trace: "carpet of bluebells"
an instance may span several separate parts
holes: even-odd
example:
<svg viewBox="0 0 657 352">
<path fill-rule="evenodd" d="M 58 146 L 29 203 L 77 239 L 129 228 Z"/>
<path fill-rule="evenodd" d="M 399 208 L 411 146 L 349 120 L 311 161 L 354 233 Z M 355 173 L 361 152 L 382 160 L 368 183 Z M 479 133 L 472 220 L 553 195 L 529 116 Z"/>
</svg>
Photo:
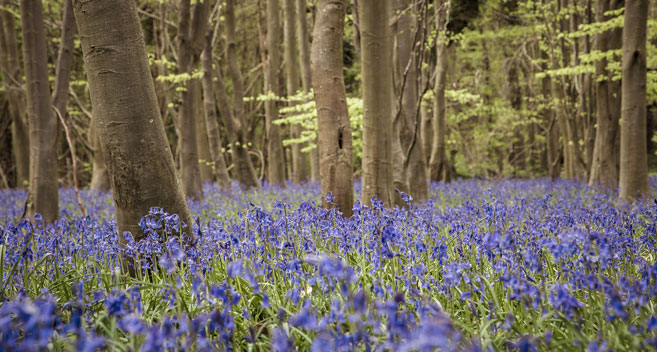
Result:
<svg viewBox="0 0 657 352">
<path fill-rule="evenodd" d="M 549 350 L 655 350 L 657 346 L 657 203 L 652 199 L 631 206 L 617 204 L 616 196 L 575 182 L 540 180 L 518 181 L 467 181 L 432 185 L 430 202 L 391 210 L 375 202 L 371 208 L 356 202 L 352 218 L 319 207 L 319 185 L 314 183 L 270 187 L 244 192 L 236 186 L 228 192 L 206 184 L 203 200 L 189 202 L 195 224 L 180 224 L 177 217 L 155 207 L 140 222 L 148 237 L 136 243 L 130 236 L 127 245 L 120 248 L 110 195 L 83 190 L 82 197 L 88 216 L 81 215 L 72 189 L 60 190 L 61 219 L 53 225 L 15 220 L 22 214 L 25 191 L 0 190 L 0 351 L 78 350 L 159 351 L 167 350 L 316 351 Z M 186 249 L 178 234 L 191 229 L 198 237 L 196 246 Z M 133 257 L 138 270 L 134 276 L 124 274 L 125 256 Z M 651 189 L 657 191 L 657 178 L 652 178 Z"/>
</svg>

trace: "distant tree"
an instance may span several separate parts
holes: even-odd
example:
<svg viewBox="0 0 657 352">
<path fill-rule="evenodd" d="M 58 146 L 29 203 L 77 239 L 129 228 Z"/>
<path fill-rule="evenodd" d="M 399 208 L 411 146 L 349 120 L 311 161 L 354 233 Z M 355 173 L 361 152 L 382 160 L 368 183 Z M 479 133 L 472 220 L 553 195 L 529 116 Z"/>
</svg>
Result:
<svg viewBox="0 0 657 352">
<path fill-rule="evenodd" d="M 167 212 L 178 214 L 190 229 L 192 224 L 182 188 L 177 177 L 173 159 L 160 114 L 142 32 L 135 2 L 131 0 L 93 1 L 76 1 L 73 6 L 78 27 L 93 109 L 97 124 L 101 148 L 107 164 L 114 202 L 114 207 L 120 238 L 124 241 L 123 232 L 130 232 L 138 240 L 144 235 L 139 224 L 141 218 L 148 213 L 151 207 L 163 207 Z"/>
<path fill-rule="evenodd" d="M 450 173 L 446 151 L 446 101 L 445 94 L 448 64 L 448 43 L 446 38 L 450 7 L 451 2 L 448 0 L 440 1 L 436 10 L 438 12 L 436 24 L 439 37 L 436 47 L 437 53 L 437 60 L 434 87 L 434 98 L 433 107 L 434 111 L 433 140 L 430 160 L 429 163 L 429 176 L 432 181 L 449 181 Z"/>
<path fill-rule="evenodd" d="M 284 182 L 286 178 L 286 169 L 284 153 L 282 143 L 280 127 L 273 122 L 279 118 L 278 101 L 269 99 L 265 104 L 266 116 L 266 123 L 267 157 L 266 164 L 268 181 L 272 184 L 280 184 Z M 267 9 L 266 13 L 267 21 L 267 31 L 266 44 L 267 52 L 266 73 L 266 93 L 270 93 L 277 97 L 281 96 L 278 73 L 281 60 L 279 47 L 280 41 L 279 0 L 267 0 Z"/>
<path fill-rule="evenodd" d="M 21 18 L 21 27 L 23 34 L 23 50 L 24 66 L 27 85 L 27 94 L 30 140 L 30 172 L 29 199 L 27 205 L 27 214 L 30 218 L 36 213 L 40 213 L 47 222 L 54 222 L 58 217 L 58 190 L 56 144 L 58 122 L 51 105 L 50 86 L 48 78 L 48 69 L 42 0 L 20 0 Z"/>
<path fill-rule="evenodd" d="M 648 181 L 646 127 L 646 91 L 647 79 L 646 60 L 647 22 L 649 6 L 649 0 L 626 0 L 625 5 L 625 13 L 623 30 L 622 87 L 620 168 L 620 190 L 619 197 L 621 201 L 631 202 L 647 195 L 649 191 Z"/>
<path fill-rule="evenodd" d="M 362 199 L 366 204 L 370 204 L 371 198 L 375 196 L 387 206 L 391 206 L 394 199 L 392 160 L 392 121 L 392 38 L 390 26 L 391 6 L 391 0 L 359 0 L 359 22 L 361 37 L 361 52 L 363 103 L 363 114 Z"/>
<path fill-rule="evenodd" d="M 182 92 L 182 98 L 180 110 L 179 123 L 180 136 L 179 140 L 181 151 L 181 176 L 184 190 L 186 195 L 192 197 L 199 197 L 201 192 L 201 182 L 198 151 L 194 106 L 196 99 L 195 94 L 200 94 L 200 90 L 193 87 L 195 79 L 188 79 Z M 178 39 L 178 68 L 180 73 L 192 74 L 194 68 L 198 63 L 201 52 L 204 46 L 204 35 L 206 31 L 210 9 L 210 1 L 196 1 L 192 7 L 189 0 L 180 0 L 179 4 Z"/>
<path fill-rule="evenodd" d="M 320 162 L 320 176 L 322 203 L 324 207 L 330 207 L 334 205 L 346 216 L 351 216 L 353 204 L 353 162 L 352 135 L 346 99 L 346 93 L 343 74 L 343 55 L 342 40 L 344 29 L 344 19 L 346 12 L 346 0 L 320 0 L 313 35 L 312 56 L 312 76 L 318 116 L 318 143 Z M 333 204 L 328 203 L 326 197 L 331 192 L 334 197 Z"/>
<path fill-rule="evenodd" d="M 29 179 L 30 156 L 29 131 L 27 117 L 24 106 L 25 102 L 25 93 L 21 85 L 22 79 L 21 74 L 19 52 L 17 41 L 18 37 L 16 32 L 14 16 L 9 10 L 9 0 L 0 0 L 0 51 L 2 51 L 3 58 L 0 62 L 0 68 L 8 102 L 9 113 L 12 121 L 11 129 L 12 143 L 12 149 L 16 171 L 16 186 L 19 188 L 27 188 Z"/>
</svg>

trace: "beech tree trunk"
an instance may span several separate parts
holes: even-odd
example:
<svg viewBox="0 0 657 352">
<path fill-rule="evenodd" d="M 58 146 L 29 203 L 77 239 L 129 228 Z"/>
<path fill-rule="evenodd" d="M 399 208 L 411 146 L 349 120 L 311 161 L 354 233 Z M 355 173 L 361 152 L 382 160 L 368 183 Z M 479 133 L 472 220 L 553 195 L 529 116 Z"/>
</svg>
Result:
<svg viewBox="0 0 657 352">
<path fill-rule="evenodd" d="M 296 0 L 297 24 L 297 31 L 299 46 L 299 55 L 301 63 L 301 69 L 302 87 L 305 94 L 309 94 L 313 88 L 311 74 L 310 40 L 308 26 L 308 22 L 306 16 L 307 7 L 306 0 Z M 320 179 L 319 152 L 319 148 L 318 147 L 311 149 L 310 156 L 310 161 L 311 179 L 316 181 Z"/>
<path fill-rule="evenodd" d="M 618 144 L 620 130 L 619 126 L 621 99 L 620 82 L 612 80 L 613 74 L 607 71 L 608 61 L 604 58 L 596 63 L 596 76 L 605 78 L 596 80 L 596 119 L 597 127 L 589 182 L 590 186 L 599 185 L 614 189 L 618 183 L 619 166 L 618 162 L 620 146 Z M 618 28 L 597 34 L 595 50 L 604 51 L 620 49 L 622 45 L 622 29 Z M 610 17 L 603 14 L 610 10 L 615 10 L 623 6 L 623 2 L 615 0 L 600 0 L 597 5 L 596 14 L 598 22 L 606 21 Z"/>
<path fill-rule="evenodd" d="M 226 0 L 225 19 L 226 41 L 226 57 L 233 86 L 233 110 L 231 110 L 222 80 L 220 76 L 220 70 L 216 68 L 217 78 L 215 85 L 215 93 L 219 98 L 219 106 L 229 140 L 231 144 L 232 156 L 234 167 L 233 172 L 238 181 L 247 187 L 259 187 L 260 185 L 255 169 L 248 153 L 248 142 L 246 132 L 246 123 L 244 113 L 244 95 L 243 80 L 237 59 L 235 27 L 235 0 Z"/>
<path fill-rule="evenodd" d="M 629 202 L 647 196 L 649 191 L 648 179 L 646 132 L 647 128 L 646 115 L 646 86 L 647 82 L 646 59 L 647 21 L 649 0 L 626 0 L 625 5 L 625 15 L 622 35 L 623 45 L 622 72 L 621 142 L 620 155 L 620 188 L 619 197 L 620 201 Z"/>
<path fill-rule="evenodd" d="M 392 67 L 392 38 L 390 26 L 391 0 L 359 0 L 361 42 L 362 81 L 363 97 L 363 113 L 362 198 L 364 203 L 370 205 L 372 197 L 376 197 L 387 206 L 391 206 L 394 199 L 392 165 L 392 80 L 393 76 Z"/>
<path fill-rule="evenodd" d="M 194 108 L 194 115 L 198 154 L 201 183 L 212 182 L 214 181 L 214 174 L 206 124 L 204 102 L 204 94 L 201 89 L 201 81 L 197 80 L 192 81 L 191 89 L 194 90 L 193 95 L 195 99 L 193 106 Z M 230 179 L 228 179 L 228 185 L 230 185 Z M 209 95 L 213 95 L 211 91 Z M 224 175 L 228 175 L 227 171 Z"/>
<path fill-rule="evenodd" d="M 266 159 L 267 178 L 270 184 L 282 184 L 286 178 L 286 169 L 285 159 L 281 136 L 280 127 L 273 122 L 278 119 L 278 105 L 277 100 L 270 100 L 266 102 L 266 125 L 267 147 L 267 161 Z M 271 93 L 277 97 L 281 96 L 279 86 L 278 72 L 280 65 L 280 61 L 279 39 L 280 35 L 279 10 L 279 0 L 267 0 L 267 9 L 266 13 L 267 19 L 267 46 L 268 59 L 266 63 L 266 94 Z"/>
<path fill-rule="evenodd" d="M 434 113 L 433 139 L 431 155 L 429 163 L 429 176 L 432 181 L 441 181 L 448 182 L 449 169 L 446 151 L 446 101 L 445 94 L 448 63 L 448 50 L 445 38 L 447 25 L 449 16 L 449 2 L 441 2 L 437 23 L 437 27 L 439 35 L 444 38 L 439 38 L 437 44 L 437 59 L 434 89 L 433 115 Z"/>
<path fill-rule="evenodd" d="M 72 5 L 72 0 L 66 0 L 64 5 L 62 34 L 61 35 L 60 48 L 56 68 L 55 84 L 53 98 L 53 105 L 62 115 L 65 119 L 67 116 L 67 106 L 69 86 L 73 57 L 73 52 L 75 29 L 75 22 Z"/>
<path fill-rule="evenodd" d="M 343 73 L 342 40 L 344 29 L 344 19 L 346 12 L 346 0 L 320 0 L 313 35 L 314 39 L 312 47 L 312 76 L 318 116 L 318 146 L 320 158 L 320 179 L 322 199 L 322 206 L 327 207 L 336 206 L 346 216 L 352 216 L 353 198 L 353 161 L 352 138 Z M 328 203 L 326 197 L 330 192 L 334 197 L 333 203 Z"/>
<path fill-rule="evenodd" d="M 217 182 L 221 188 L 227 189 L 230 185 L 230 181 L 223 153 L 216 113 L 216 102 L 213 89 L 213 85 L 214 71 L 212 65 L 213 61 L 211 44 L 212 42 L 210 35 L 206 35 L 206 45 L 201 55 L 201 59 L 204 76 L 202 80 L 203 94 L 204 124 L 212 162 L 212 167 L 216 177 Z M 222 115 L 227 114 L 230 109 L 228 105 L 227 98 L 224 99 L 227 101 L 221 101 Z M 235 134 L 231 124 L 230 128 L 226 128 L 230 134 Z"/>
<path fill-rule="evenodd" d="M 20 0 L 21 18 L 21 27 L 23 34 L 23 48 L 24 66 L 27 85 L 27 101 L 29 121 L 30 144 L 29 197 L 27 215 L 32 218 L 37 213 L 41 214 L 46 222 L 54 222 L 58 217 L 58 192 L 56 147 L 57 119 L 52 110 L 47 62 L 46 40 L 44 26 L 43 8 L 41 0 Z"/>
<path fill-rule="evenodd" d="M 15 28 L 15 22 L 13 14 L 4 8 L 9 6 L 9 0 L 0 0 L 0 33 L 4 44 L 2 49 L 6 55 L 4 63 L 0 62 L 2 71 L 3 81 L 9 105 L 9 111 L 12 121 L 11 131 L 12 135 L 12 148 L 16 169 L 16 184 L 18 188 L 27 188 L 29 183 L 30 155 L 29 132 L 26 112 L 24 106 L 25 106 L 24 91 L 21 85 L 22 80 L 17 39 L 18 37 Z"/>
<path fill-rule="evenodd" d="M 295 0 L 284 0 L 284 10 L 285 14 L 284 31 L 285 56 L 287 93 L 288 97 L 295 95 L 299 89 L 300 78 L 299 69 L 300 69 L 297 50 L 296 20 L 296 16 Z M 307 181 L 308 177 L 308 169 L 309 161 L 307 153 L 301 151 L 305 144 L 294 144 L 291 146 L 292 154 L 293 178 L 295 182 Z M 290 125 L 291 133 L 293 138 L 300 138 L 303 129 L 301 125 L 297 124 Z"/>
<path fill-rule="evenodd" d="M 187 226 L 185 230 L 190 238 L 192 224 L 182 188 L 177 176 L 173 159 L 160 114 L 140 23 L 135 2 L 131 0 L 93 1 L 74 0 L 75 16 L 80 36 L 91 99 L 100 139 L 101 148 L 107 164 L 120 238 L 124 241 L 123 232 L 130 232 L 137 240 L 144 237 L 139 223 L 141 218 L 148 213 L 151 207 L 163 207 L 167 212 L 177 214 Z"/>
</svg>

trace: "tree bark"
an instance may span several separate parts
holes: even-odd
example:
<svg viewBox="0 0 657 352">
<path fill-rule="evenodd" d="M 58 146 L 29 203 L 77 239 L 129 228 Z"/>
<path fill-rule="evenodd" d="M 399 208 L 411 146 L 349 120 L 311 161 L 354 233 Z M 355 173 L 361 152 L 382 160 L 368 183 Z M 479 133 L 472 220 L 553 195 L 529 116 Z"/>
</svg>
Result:
<svg viewBox="0 0 657 352">
<path fill-rule="evenodd" d="M 99 190 L 103 192 L 108 192 L 111 188 L 108 170 L 101 148 L 96 118 L 92 117 L 89 129 L 89 139 L 90 144 L 93 149 L 91 160 L 92 170 L 92 176 L 90 185 L 90 189 L 95 190 Z"/>
<path fill-rule="evenodd" d="M 371 198 L 376 197 L 387 206 L 391 206 L 394 199 L 393 189 L 392 150 L 392 77 L 392 41 L 391 30 L 389 26 L 391 11 L 391 0 L 359 0 L 361 42 L 362 81 L 363 97 L 363 151 L 362 162 L 363 168 L 362 185 L 362 198 L 365 204 L 371 204 Z"/>
<path fill-rule="evenodd" d="M 226 40 L 226 57 L 233 86 L 233 111 L 230 107 L 223 83 L 222 78 L 218 75 L 215 84 L 215 93 L 219 98 L 219 107 L 231 146 L 234 169 L 233 173 L 239 182 L 249 188 L 260 186 L 253 164 L 248 153 L 248 146 L 246 130 L 247 127 L 244 114 L 244 92 L 242 75 L 237 60 L 235 26 L 235 0 L 226 0 L 225 20 Z M 216 73 L 220 74 L 220 71 L 217 67 Z"/>
<path fill-rule="evenodd" d="M 647 22 L 649 0 L 626 0 L 625 5 L 625 15 L 622 35 L 623 43 L 622 74 L 621 140 L 620 159 L 620 185 L 619 200 L 630 203 L 637 199 L 647 196 L 649 191 L 648 180 L 646 133 L 647 126 L 646 117 L 646 86 L 647 82 L 646 59 Z"/>
<path fill-rule="evenodd" d="M 144 236 L 139 223 L 141 218 L 148 213 L 151 207 L 163 207 L 167 212 L 177 214 L 187 226 L 186 233 L 191 237 L 192 224 L 182 188 L 177 176 L 173 159 L 160 114 L 142 32 L 135 2 L 131 0 L 97 1 L 87 1 L 75 0 L 74 5 L 75 16 L 81 41 L 92 104 L 100 138 L 101 148 L 106 160 L 114 200 L 115 214 L 121 239 L 124 244 L 123 232 L 130 232 L 138 240 Z"/>
<path fill-rule="evenodd" d="M 66 0 L 64 5 L 62 33 L 60 43 L 60 49 L 57 61 L 55 83 L 53 98 L 53 106 L 61 113 L 64 118 L 67 118 L 67 106 L 69 86 L 73 57 L 73 52 L 75 29 L 75 22 L 72 5 L 72 0 Z"/>
<path fill-rule="evenodd" d="M 201 86 L 201 81 L 197 80 L 192 81 L 191 89 L 193 90 L 194 102 L 194 117 L 196 134 L 200 176 L 202 184 L 214 181 L 214 174 L 206 124 L 204 103 L 205 93 L 202 93 Z M 230 179 L 228 179 L 228 185 L 230 185 Z M 209 95 L 213 95 L 211 91 Z M 224 175 L 228 175 L 227 171 Z M 226 181 L 222 179 L 222 183 Z"/>
<path fill-rule="evenodd" d="M 299 69 L 300 69 L 297 50 L 296 19 L 297 15 L 295 5 L 295 0 L 284 0 L 284 10 L 285 14 L 284 29 L 285 59 L 287 79 L 286 80 L 288 97 L 295 95 L 300 88 L 299 86 L 300 80 Z M 301 151 L 305 144 L 294 144 L 291 146 L 292 154 L 293 179 L 296 183 L 308 180 L 308 171 L 309 161 L 307 153 Z M 292 138 L 299 138 L 303 130 L 302 126 L 298 124 L 290 125 Z M 294 103 L 289 104 L 294 105 Z"/>
<path fill-rule="evenodd" d="M 12 147 L 14 159 L 16 167 L 16 184 L 18 188 L 27 188 L 29 183 L 30 156 L 29 131 L 26 114 L 24 108 L 25 101 L 24 91 L 21 85 L 22 80 L 21 73 L 18 47 L 14 16 L 8 10 L 0 9 L 0 36 L 4 38 L 5 47 L 6 63 L 1 66 L 4 85 L 9 104 L 9 111 L 12 121 L 11 131 L 12 135 Z M 0 0 L 0 5 L 5 7 L 9 6 L 9 1 L 5 0 Z"/>
<path fill-rule="evenodd" d="M 605 78 L 596 80 L 596 117 L 597 127 L 589 182 L 590 186 L 599 185 L 610 188 L 615 188 L 618 183 L 619 166 L 617 161 L 620 147 L 618 143 L 620 130 L 619 125 L 621 99 L 620 82 L 611 80 L 613 75 L 607 70 L 608 63 L 605 58 L 596 63 L 596 76 Z M 600 33 L 596 39 L 596 50 L 603 52 L 620 49 L 622 45 L 622 30 L 619 28 Z M 615 0 L 600 0 L 597 5 L 596 14 L 598 22 L 606 21 L 610 17 L 603 14 L 610 10 L 615 10 L 623 6 L 623 2 Z"/>
<path fill-rule="evenodd" d="M 227 189 L 230 185 L 230 179 L 227 171 L 225 159 L 223 154 L 216 113 L 216 102 L 213 89 L 212 45 L 212 41 L 210 35 L 206 35 L 206 46 L 201 55 L 201 59 L 204 75 L 202 80 L 204 117 L 205 133 L 207 137 L 213 168 L 217 182 L 221 188 Z M 222 101 L 222 115 L 230 110 L 226 96 L 225 101 Z M 234 135 L 232 124 L 230 128 L 226 128 L 229 132 L 229 134 Z M 238 180 L 242 181 L 238 173 Z"/>
<path fill-rule="evenodd" d="M 195 98 L 191 79 L 186 82 L 182 95 L 179 120 L 181 157 L 181 177 L 185 194 L 190 197 L 200 197 L 202 189 L 199 162 L 194 107 Z M 186 73 L 191 75 L 197 63 L 200 53 L 203 48 L 203 40 L 207 25 L 207 18 L 211 1 L 196 2 L 191 10 L 190 0 L 180 0 L 178 30 L 178 65 L 179 73 Z"/>
<path fill-rule="evenodd" d="M 344 19 L 346 12 L 346 0 L 320 0 L 313 35 L 314 39 L 312 47 L 312 74 L 315 90 L 315 98 L 318 114 L 318 144 L 320 159 L 320 179 L 322 199 L 322 206 L 327 207 L 336 206 L 346 216 L 352 216 L 353 198 L 353 161 L 352 138 L 343 74 L 342 41 L 344 29 Z M 329 203 L 325 197 L 330 193 L 335 197 L 333 203 Z"/>
<path fill-rule="evenodd" d="M 23 53 L 27 90 L 30 142 L 30 163 L 28 216 L 32 217 L 37 213 L 41 214 L 46 222 L 54 222 L 58 217 L 58 194 L 56 144 L 57 120 L 52 110 L 47 62 L 46 40 L 44 26 L 43 8 L 40 0 L 20 0 L 21 26 L 23 34 Z"/>
<path fill-rule="evenodd" d="M 267 161 L 266 159 L 267 178 L 270 184 L 282 184 L 286 178 L 286 169 L 285 159 L 281 136 L 280 127 L 273 122 L 279 118 L 277 101 L 280 96 L 279 81 L 278 72 L 280 64 L 280 60 L 279 39 L 280 35 L 279 10 L 279 0 L 267 0 L 267 9 L 266 13 L 267 21 L 267 47 L 268 59 L 265 66 L 266 82 L 266 94 L 270 93 L 277 97 L 276 100 L 268 100 L 265 105 L 266 111 Z"/>
<path fill-rule="evenodd" d="M 299 46 L 299 54 L 301 65 L 301 71 L 302 87 L 305 94 L 309 94 L 313 88 L 312 81 L 310 43 L 310 39 L 306 14 L 307 9 L 306 0 L 296 0 L 297 24 L 297 31 Z M 319 152 L 319 147 L 314 147 L 310 153 L 310 163 L 311 179 L 316 181 L 320 179 Z M 317 138 L 315 143 L 318 143 Z"/>
<path fill-rule="evenodd" d="M 444 37 L 446 34 L 446 29 L 449 16 L 449 1 L 442 2 L 439 11 L 441 11 L 438 17 L 437 24 L 439 35 L 444 38 L 439 38 L 436 46 L 437 54 L 436 75 L 435 73 L 433 112 L 434 116 L 433 139 L 431 155 L 429 165 L 429 176 L 432 181 L 449 181 L 447 176 L 449 172 L 449 168 L 446 153 L 446 101 L 445 94 L 448 63 L 448 53 L 446 40 Z"/>
</svg>

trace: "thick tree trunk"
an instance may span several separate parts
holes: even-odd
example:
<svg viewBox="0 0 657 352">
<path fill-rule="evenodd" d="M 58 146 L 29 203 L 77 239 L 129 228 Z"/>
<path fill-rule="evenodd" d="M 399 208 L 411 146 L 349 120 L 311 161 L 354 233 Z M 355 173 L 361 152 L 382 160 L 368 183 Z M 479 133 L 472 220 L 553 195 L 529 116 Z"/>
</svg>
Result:
<svg viewBox="0 0 657 352">
<path fill-rule="evenodd" d="M 297 31 L 299 46 L 299 52 L 301 72 L 302 87 L 305 94 L 309 94 L 313 87 L 312 82 L 310 44 L 310 39 L 306 14 L 307 9 L 306 0 L 296 0 L 297 24 Z M 320 179 L 319 152 L 319 148 L 318 147 L 311 149 L 310 156 L 310 161 L 311 179 L 316 181 Z"/>
<path fill-rule="evenodd" d="M 235 0 L 226 0 L 225 20 L 226 38 L 226 57 L 233 86 L 233 110 L 231 110 L 221 77 L 217 76 L 217 80 L 215 83 L 215 93 L 219 98 L 219 106 L 221 113 L 231 146 L 234 168 L 233 172 L 238 181 L 247 187 L 259 187 L 260 185 L 252 162 L 248 153 L 248 144 L 246 134 L 247 127 L 244 114 L 244 92 L 242 76 L 237 59 L 235 27 Z M 217 68 L 218 75 L 221 71 Z M 221 109 L 225 107 L 225 111 Z"/>
<path fill-rule="evenodd" d="M 429 165 L 429 176 L 432 181 L 448 181 L 447 174 L 449 173 L 449 169 L 446 151 L 446 101 L 445 94 L 448 63 L 448 56 L 447 43 L 445 43 L 445 38 L 439 38 L 437 45 L 437 59 L 434 89 L 433 116 L 434 114 L 433 137 L 432 150 Z M 440 36 L 444 36 L 446 32 L 447 20 L 449 16 L 449 2 L 442 2 L 441 8 L 437 11 L 441 11 L 438 17 L 437 26 Z"/>
<path fill-rule="evenodd" d="M 284 10 L 285 14 L 284 29 L 285 59 L 287 79 L 286 80 L 288 97 L 295 95 L 299 89 L 300 78 L 299 71 L 300 68 L 298 59 L 297 46 L 296 23 L 296 16 L 295 0 L 284 0 Z M 307 181 L 309 161 L 308 154 L 301 151 L 305 144 L 295 144 L 291 146 L 292 152 L 293 180 L 296 182 Z M 302 126 L 298 124 L 290 126 L 293 138 L 300 138 L 303 129 Z"/>
<path fill-rule="evenodd" d="M 646 85 L 647 81 L 646 60 L 647 21 L 649 0 L 626 0 L 625 5 L 625 16 L 622 36 L 623 44 L 622 75 L 621 141 L 620 158 L 620 185 L 619 200 L 627 202 L 632 202 L 648 195 L 649 189 L 648 180 L 646 132 Z"/>
<path fill-rule="evenodd" d="M 206 38 L 206 46 L 201 55 L 201 59 L 204 76 L 202 80 L 203 92 L 204 124 L 206 128 L 205 133 L 209 145 L 209 149 L 212 161 L 212 165 L 218 184 L 225 189 L 230 187 L 230 179 L 227 171 L 225 159 L 223 154 L 216 113 L 216 102 L 213 90 L 213 75 L 211 39 L 209 35 Z M 224 97 L 225 101 L 221 101 L 222 105 L 222 115 L 229 114 L 230 108 L 227 101 L 227 97 Z M 232 126 L 225 128 L 233 136 L 235 133 Z M 241 178 L 238 173 L 237 178 L 241 182 Z M 231 142 L 235 138 L 231 136 Z M 231 148 L 236 148 L 233 144 Z M 235 160 L 235 152 L 233 157 Z M 237 161 L 233 161 L 237 165 Z"/>
<path fill-rule="evenodd" d="M 267 147 L 267 158 L 266 162 L 267 176 L 269 183 L 274 184 L 282 184 L 286 178 L 285 159 L 281 136 L 280 127 L 273 122 L 278 119 L 278 104 L 276 100 L 270 100 L 266 102 L 266 125 Z M 280 35 L 279 10 L 279 0 L 267 0 L 267 46 L 268 59 L 265 66 L 266 82 L 266 93 L 280 97 L 279 81 L 278 72 L 280 64 L 280 60 L 279 39 Z"/>
<path fill-rule="evenodd" d="M 392 73 L 392 38 L 390 26 L 391 0 L 359 0 L 361 42 L 362 81 L 363 95 L 363 150 L 362 163 L 363 167 L 362 186 L 362 199 L 367 204 L 371 204 L 371 198 L 376 197 L 387 206 L 391 206 L 394 198 L 392 167 Z"/>
<path fill-rule="evenodd" d="M 177 176 L 171 152 L 160 114 L 142 32 L 135 2 L 131 0 L 97 1 L 85 1 L 75 0 L 74 5 L 75 15 L 83 51 L 92 104 L 97 124 L 102 151 L 107 163 L 113 195 L 119 234 L 122 240 L 124 231 L 131 232 L 136 239 L 142 238 L 143 234 L 139 223 L 141 218 L 148 213 L 151 207 L 163 207 L 167 212 L 178 214 L 188 228 L 184 230 L 190 237 L 192 224 L 182 188 Z"/>
<path fill-rule="evenodd" d="M 614 189 L 618 183 L 618 160 L 620 147 L 618 143 L 620 130 L 619 125 L 621 99 L 620 82 L 612 80 L 613 74 L 607 71 L 608 62 L 604 58 L 596 63 L 596 76 L 605 78 L 596 80 L 596 117 L 597 127 L 589 182 L 590 186 L 599 185 Z M 596 39 L 596 50 L 603 52 L 620 49 L 622 45 L 622 30 L 619 28 L 600 33 Z M 598 22 L 606 21 L 610 17 L 603 14 L 610 10 L 615 10 L 624 5 L 621 1 L 613 0 L 600 0 L 597 5 L 596 14 Z"/>
<path fill-rule="evenodd" d="M 35 213 L 40 213 L 46 222 L 54 222 L 58 217 L 58 194 L 56 146 L 57 120 L 52 110 L 48 75 L 46 41 L 44 26 L 43 8 L 40 0 L 20 0 L 21 16 L 21 27 L 23 34 L 23 52 L 27 91 L 30 140 L 30 164 L 28 216 L 33 217 Z"/>
<path fill-rule="evenodd" d="M 24 95 L 24 91 L 21 85 L 22 80 L 17 39 L 18 37 L 15 28 L 15 22 L 13 14 L 7 10 L 0 7 L 0 35 L 4 40 L 6 63 L 0 63 L 2 70 L 3 82 L 8 100 L 9 106 L 9 111 L 12 121 L 11 131 L 12 135 L 12 148 L 16 169 L 16 184 L 18 188 L 27 188 L 29 183 L 30 154 L 29 133 L 27 118 L 24 107 L 25 103 Z M 7 7 L 9 4 L 9 0 L 0 0 L 0 5 Z"/>
<path fill-rule="evenodd" d="M 343 74 L 342 43 L 346 10 L 346 0 L 320 0 L 313 35 L 314 39 L 312 47 L 312 74 L 315 90 L 315 98 L 318 114 L 319 133 L 318 137 L 320 160 L 320 179 L 323 207 L 329 207 L 336 206 L 346 216 L 351 216 L 353 203 L 353 161 L 352 138 Z M 330 193 L 334 195 L 333 203 L 329 203 L 325 197 Z"/>
</svg>

